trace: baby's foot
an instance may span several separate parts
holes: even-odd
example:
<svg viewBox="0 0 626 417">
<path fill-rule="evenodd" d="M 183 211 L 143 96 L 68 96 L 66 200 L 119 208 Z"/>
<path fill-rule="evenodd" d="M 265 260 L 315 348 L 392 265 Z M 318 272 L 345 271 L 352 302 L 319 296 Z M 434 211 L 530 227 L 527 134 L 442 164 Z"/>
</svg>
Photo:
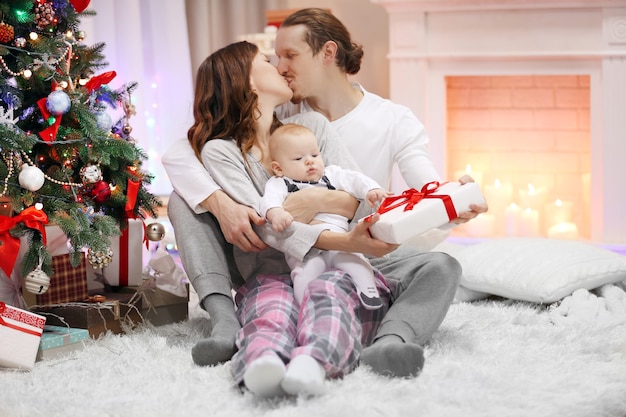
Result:
<svg viewBox="0 0 626 417">
<path fill-rule="evenodd" d="M 286 374 L 282 381 L 281 385 L 284 391 L 292 395 L 321 395 L 325 390 L 325 381 L 326 373 L 322 365 L 316 360 L 310 356 L 306 355 L 299 355 L 292 359 L 288 366 Z"/>
<path fill-rule="evenodd" d="M 375 310 L 381 308 L 383 304 L 378 292 L 375 287 L 368 287 L 365 292 L 359 289 L 357 292 L 360 300 L 364 308 L 370 310 Z"/>
</svg>

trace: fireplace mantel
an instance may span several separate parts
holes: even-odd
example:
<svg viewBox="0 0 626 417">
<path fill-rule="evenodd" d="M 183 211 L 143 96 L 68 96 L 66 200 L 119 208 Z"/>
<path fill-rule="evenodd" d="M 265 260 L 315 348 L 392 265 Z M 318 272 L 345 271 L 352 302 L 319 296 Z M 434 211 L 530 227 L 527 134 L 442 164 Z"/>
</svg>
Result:
<svg viewBox="0 0 626 417">
<path fill-rule="evenodd" d="M 431 138 L 430 152 L 439 171 L 446 172 L 446 94 L 445 76 L 453 75 L 519 75 L 540 74 L 549 75 L 584 74 L 590 76 L 591 126 L 591 237 L 594 241 L 608 243 L 626 243 L 626 193 L 624 183 L 626 179 L 626 0 L 370 0 L 386 9 L 389 16 L 390 99 L 409 107 L 424 122 Z"/>
</svg>

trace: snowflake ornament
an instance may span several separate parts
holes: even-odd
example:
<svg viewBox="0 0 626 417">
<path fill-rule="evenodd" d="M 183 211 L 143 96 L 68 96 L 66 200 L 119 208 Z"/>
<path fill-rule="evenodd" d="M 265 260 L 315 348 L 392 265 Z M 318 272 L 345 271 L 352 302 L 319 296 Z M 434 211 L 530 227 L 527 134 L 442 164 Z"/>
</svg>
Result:
<svg viewBox="0 0 626 417">
<path fill-rule="evenodd" d="M 14 118 L 13 109 L 12 107 L 9 107 L 7 111 L 2 107 L 0 105 L 0 124 L 4 124 L 10 126 L 8 127 L 13 127 L 17 122 L 19 119 L 18 117 Z"/>
<path fill-rule="evenodd" d="M 47 54 L 42 54 L 41 59 L 37 58 L 34 59 L 33 64 L 34 64 L 33 69 L 37 70 L 43 66 L 47 69 L 54 71 L 58 62 L 57 58 L 51 57 Z"/>
</svg>

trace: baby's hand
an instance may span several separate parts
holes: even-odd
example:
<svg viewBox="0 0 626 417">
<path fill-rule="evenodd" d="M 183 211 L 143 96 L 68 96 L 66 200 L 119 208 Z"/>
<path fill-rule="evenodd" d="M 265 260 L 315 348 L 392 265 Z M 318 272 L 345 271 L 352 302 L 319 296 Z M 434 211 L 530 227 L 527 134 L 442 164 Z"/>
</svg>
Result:
<svg viewBox="0 0 626 417">
<path fill-rule="evenodd" d="M 367 194 L 366 195 L 366 199 L 369 205 L 374 208 L 377 208 L 379 204 L 383 199 L 391 194 L 391 193 L 383 189 L 378 188 L 380 189 L 375 189 L 369 190 Z"/>
<path fill-rule="evenodd" d="M 281 232 L 287 228 L 293 221 L 293 217 L 288 212 L 278 206 L 267 211 L 266 217 L 272 226 L 272 229 L 277 232 Z"/>
</svg>

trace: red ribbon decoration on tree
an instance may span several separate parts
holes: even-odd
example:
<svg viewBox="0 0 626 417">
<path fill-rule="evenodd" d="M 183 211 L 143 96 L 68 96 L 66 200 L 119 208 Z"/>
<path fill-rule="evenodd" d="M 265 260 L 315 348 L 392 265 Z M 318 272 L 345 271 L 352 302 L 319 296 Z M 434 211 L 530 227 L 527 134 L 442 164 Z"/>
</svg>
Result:
<svg viewBox="0 0 626 417">
<path fill-rule="evenodd" d="M 70 2 L 73 7 L 76 11 L 78 13 L 80 13 L 85 10 L 88 6 L 90 2 L 90 0 L 70 0 Z"/>
<path fill-rule="evenodd" d="M 90 93 L 99 88 L 104 84 L 108 84 L 116 75 L 116 71 L 109 71 L 93 77 L 85 84 L 85 87 Z"/>
<path fill-rule="evenodd" d="M 27 227 L 37 230 L 41 233 L 44 246 L 47 242 L 44 224 L 48 224 L 48 217 L 43 211 L 32 206 L 25 209 L 19 214 L 12 217 L 0 216 L 0 266 L 8 277 L 11 275 L 17 258 L 20 247 L 20 239 L 15 237 L 11 236 L 10 231 L 14 226 L 21 222 Z"/>
<path fill-rule="evenodd" d="M 450 221 L 458 217 L 458 216 L 451 198 L 449 195 L 438 194 L 434 194 L 442 184 L 436 181 L 432 181 L 424 185 L 420 191 L 413 188 L 406 190 L 400 195 L 388 197 L 385 198 L 376 213 L 382 214 L 401 206 L 405 205 L 404 211 L 409 211 L 422 200 L 426 198 L 437 198 L 441 199 L 443 203 Z M 372 215 L 366 217 L 364 221 L 367 222 L 371 220 Z"/>
<path fill-rule="evenodd" d="M 59 128 L 61 121 L 61 115 L 55 117 L 55 122 L 47 128 L 41 131 L 39 134 L 42 139 L 47 142 L 53 142 L 56 138 Z M 47 121 L 52 115 L 48 110 L 46 106 L 47 97 L 37 100 L 37 104 L 41 112 L 44 117 Z"/>
</svg>

